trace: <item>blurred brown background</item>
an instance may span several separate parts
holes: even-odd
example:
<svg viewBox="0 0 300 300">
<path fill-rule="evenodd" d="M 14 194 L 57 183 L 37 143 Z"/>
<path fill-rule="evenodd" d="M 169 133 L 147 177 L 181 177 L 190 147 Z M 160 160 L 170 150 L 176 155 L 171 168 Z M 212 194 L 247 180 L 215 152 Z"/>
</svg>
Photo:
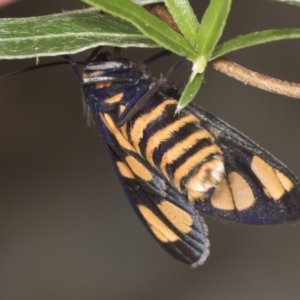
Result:
<svg viewBox="0 0 300 300">
<path fill-rule="evenodd" d="M 211 244 L 211 254 L 204 266 L 191 270 L 173 259 L 154 241 L 139 222 L 123 193 L 102 146 L 101 139 L 96 129 L 86 127 L 81 105 L 82 98 L 80 85 L 67 65 L 53 68 L 35 71 L 0 84 L 0 202 L 0 299 L 7 300 L 89 299 L 174 299 L 231 299 L 300 299 L 300 224 L 263 227 L 254 227 L 231 224 L 206 216 Z M 252 138 L 284 162 L 300 177 L 300 100 L 293 99 L 268 93 L 242 84 L 210 69 L 206 76 L 206 83 L 197 98 L 198 103 Z M 300 8 L 269 1 L 235 0 L 223 40 L 242 34 L 262 29 L 292 27 L 300 27 Z M 228 57 L 251 69 L 283 79 L 300 82 L 300 64 L 299 59 L 300 41 L 291 40 L 255 47 L 234 53 Z M 82 8 L 82 2 L 71 0 L 52 1 L 24 0 L 0 10 L 1 17 L 21 17 L 41 15 Z M 1 75 L 35 64 L 35 60 L 0 61 Z M 155 52 L 142 49 L 128 49 L 123 54 L 135 60 L 145 59 Z M 166 71 L 176 58 L 166 58 L 153 65 L 153 72 L 158 76 Z M 185 65 L 173 79 L 180 82 L 187 80 L 190 66 Z M 194 0 L 192 4 L 200 17 L 208 2 Z M 42 63 L 58 59 L 41 58 Z"/>
</svg>

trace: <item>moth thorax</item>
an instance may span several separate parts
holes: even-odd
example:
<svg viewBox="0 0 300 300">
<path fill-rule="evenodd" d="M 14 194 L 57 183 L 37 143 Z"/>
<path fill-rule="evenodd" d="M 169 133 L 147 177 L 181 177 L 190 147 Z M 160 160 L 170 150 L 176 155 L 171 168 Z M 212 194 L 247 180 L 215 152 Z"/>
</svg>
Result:
<svg viewBox="0 0 300 300">
<path fill-rule="evenodd" d="M 202 164 L 196 172 L 186 184 L 186 189 L 189 200 L 192 202 L 206 198 L 208 191 L 212 188 L 216 187 L 220 182 L 224 176 L 224 172 L 225 172 L 223 160 L 221 156 L 218 156 Z"/>
</svg>

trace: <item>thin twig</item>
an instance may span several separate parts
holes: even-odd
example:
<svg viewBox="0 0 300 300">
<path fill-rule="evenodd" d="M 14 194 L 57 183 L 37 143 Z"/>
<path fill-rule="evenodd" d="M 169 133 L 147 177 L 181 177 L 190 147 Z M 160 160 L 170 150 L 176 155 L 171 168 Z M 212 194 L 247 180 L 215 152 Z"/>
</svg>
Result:
<svg viewBox="0 0 300 300">
<path fill-rule="evenodd" d="M 248 85 L 248 84 L 267 91 L 283 95 L 294 98 L 300 98 L 300 84 L 287 81 L 285 81 L 255 72 L 248 69 L 231 61 L 224 57 L 220 57 L 208 63 L 216 70 L 219 71 Z"/>
<path fill-rule="evenodd" d="M 300 84 L 282 80 L 265 75 L 252 71 L 233 62 L 224 57 L 221 57 L 216 59 L 209 62 L 209 65 L 218 71 L 224 74 L 242 82 L 245 84 L 249 85 L 271 92 L 283 95 L 294 98 L 300 98 Z M 167 24 L 177 32 L 181 33 L 179 29 L 166 7 L 162 4 L 153 4 L 145 6 L 149 11 Z"/>
</svg>

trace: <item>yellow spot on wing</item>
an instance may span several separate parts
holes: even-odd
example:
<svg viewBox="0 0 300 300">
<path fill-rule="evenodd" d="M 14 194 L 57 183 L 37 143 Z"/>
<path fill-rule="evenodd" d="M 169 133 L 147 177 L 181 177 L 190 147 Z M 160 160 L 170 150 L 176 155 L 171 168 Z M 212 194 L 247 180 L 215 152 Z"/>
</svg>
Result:
<svg viewBox="0 0 300 300">
<path fill-rule="evenodd" d="M 122 135 L 126 138 L 124 139 L 128 140 L 127 131 L 127 124 L 124 124 L 120 129 L 122 133 Z"/>
<path fill-rule="evenodd" d="M 282 184 L 279 179 L 276 175 L 273 168 L 267 163 L 259 157 L 257 156 L 253 156 L 252 162 L 251 164 L 251 168 L 262 184 L 274 200 L 278 200 L 279 199 L 284 195 L 285 191 L 283 186 L 283 182 Z M 289 187 L 289 183 L 285 180 L 284 181 Z"/>
<path fill-rule="evenodd" d="M 270 194 L 266 188 L 264 187 L 263 186 L 263 190 L 265 194 L 268 198 L 272 198 Z"/>
<path fill-rule="evenodd" d="M 109 87 L 111 85 L 111 81 L 105 81 L 103 82 L 98 82 L 95 84 L 96 88 L 100 89 L 104 87 Z"/>
<path fill-rule="evenodd" d="M 105 100 L 105 103 L 110 104 L 111 104 L 117 103 L 122 100 L 123 96 L 123 93 L 119 93 Z"/>
<path fill-rule="evenodd" d="M 219 138 L 220 134 L 213 130 L 209 129 L 209 130 L 213 136 L 217 139 Z"/>
<path fill-rule="evenodd" d="M 153 165 L 153 161 L 152 156 L 154 150 L 163 142 L 171 138 L 173 134 L 185 125 L 189 123 L 199 123 L 199 119 L 195 116 L 190 114 L 183 117 L 177 120 L 160 130 L 153 134 L 149 139 L 147 143 L 146 150 L 146 157 L 148 161 Z"/>
<path fill-rule="evenodd" d="M 231 193 L 228 184 L 226 177 L 225 179 L 224 177 L 215 190 L 213 195 L 211 198 L 211 202 L 214 207 L 218 209 L 227 210 L 232 210 L 235 208 Z"/>
<path fill-rule="evenodd" d="M 162 242 L 174 242 L 180 239 L 171 229 L 154 214 L 150 209 L 143 205 L 138 205 L 138 208 L 144 218 L 148 224 L 151 230 L 156 237 L 158 239 Z"/>
<path fill-rule="evenodd" d="M 129 155 L 125 157 L 125 160 L 128 165 L 133 173 L 143 180 L 147 181 L 151 181 L 152 179 L 152 175 L 150 171 L 141 163 L 132 156 L 129 156 Z"/>
<path fill-rule="evenodd" d="M 162 157 L 161 161 L 160 168 L 164 175 L 167 176 L 166 167 L 167 164 L 171 164 L 173 162 L 181 156 L 188 150 L 190 149 L 200 141 L 204 139 L 208 139 L 213 140 L 213 138 L 208 131 L 204 130 L 200 130 L 193 133 L 183 140 L 179 142 L 176 144 L 165 153 Z"/>
<path fill-rule="evenodd" d="M 275 168 L 275 172 L 282 185 L 286 191 L 290 191 L 294 186 L 293 184 L 288 177 L 287 177 L 282 173 L 276 169 Z"/>
<path fill-rule="evenodd" d="M 180 183 L 181 179 L 189 174 L 189 173 L 196 165 L 201 163 L 208 156 L 212 154 L 220 154 L 222 153 L 220 149 L 217 145 L 210 145 L 200 150 L 190 157 L 183 163 L 177 168 L 174 174 L 174 184 L 180 191 Z"/>
<path fill-rule="evenodd" d="M 163 234 L 160 230 L 162 229 L 159 229 L 153 226 L 149 226 L 152 232 L 156 237 L 158 239 L 162 242 L 164 243 L 169 242 L 171 241 L 168 239 L 169 238 L 165 236 L 164 233 Z M 173 242 L 172 239 L 171 242 Z"/>
<path fill-rule="evenodd" d="M 135 152 L 134 148 L 132 146 L 129 142 L 123 135 L 117 127 L 116 125 L 110 116 L 106 113 L 102 114 L 103 113 L 99 113 L 99 115 L 101 119 L 107 128 L 114 136 L 117 140 L 120 146 L 124 149 L 129 150 Z"/>
<path fill-rule="evenodd" d="M 118 161 L 117 162 L 117 167 L 119 171 L 122 176 L 130 179 L 134 179 L 135 178 L 132 172 L 124 162 Z"/>
<path fill-rule="evenodd" d="M 127 123 L 125 124 L 124 125 L 120 127 L 120 129 L 124 137 L 128 140 L 127 129 Z M 119 117 L 125 109 L 126 107 L 123 105 L 119 105 Z"/>
<path fill-rule="evenodd" d="M 231 172 L 228 176 L 230 187 L 234 202 L 235 206 L 238 210 L 242 210 L 247 209 L 253 205 L 255 201 L 255 198 L 251 188 L 246 181 L 241 175 L 236 172 Z"/>
<path fill-rule="evenodd" d="M 119 105 L 119 117 L 121 115 L 124 110 L 125 110 L 126 106 L 122 105 Z"/>
<path fill-rule="evenodd" d="M 143 135 L 143 133 L 147 126 L 152 122 L 158 119 L 163 113 L 166 107 L 167 106 L 172 104 L 175 106 L 178 102 L 174 100 L 170 99 L 164 101 L 164 102 L 160 104 L 148 113 L 137 118 L 133 125 L 132 129 L 131 130 L 131 137 L 134 148 L 140 153 L 138 146 L 139 142 Z"/>
<path fill-rule="evenodd" d="M 193 220 L 189 213 L 188 213 L 182 209 L 168 201 L 162 201 L 158 206 L 158 207 L 168 220 L 180 231 L 186 234 L 190 232 L 192 228 L 191 227 L 193 223 Z"/>
</svg>

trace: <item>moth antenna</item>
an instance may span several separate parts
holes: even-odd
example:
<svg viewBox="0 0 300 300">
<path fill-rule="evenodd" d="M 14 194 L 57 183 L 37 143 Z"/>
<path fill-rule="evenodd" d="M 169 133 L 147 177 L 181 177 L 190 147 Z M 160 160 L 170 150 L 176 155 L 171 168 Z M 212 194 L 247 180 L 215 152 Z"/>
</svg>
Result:
<svg viewBox="0 0 300 300">
<path fill-rule="evenodd" d="M 143 62 L 146 66 L 147 65 L 158 59 L 162 58 L 166 56 L 170 56 L 171 55 L 171 51 L 167 50 L 164 50 L 154 55 L 147 59 Z"/>
<path fill-rule="evenodd" d="M 67 64 L 71 64 L 72 69 L 74 72 L 73 65 L 75 63 L 80 65 L 84 65 L 86 63 L 82 62 L 75 62 L 71 63 L 71 62 L 67 60 L 68 61 L 60 61 L 54 62 L 31 66 L 14 72 L 0 77 L 0 82 L 11 79 L 17 76 L 21 75 L 25 73 L 39 69 L 56 66 L 59 65 Z M 76 77 L 78 76 L 75 73 Z M 77 72 L 78 74 L 78 71 Z M 81 77 L 80 78 L 81 80 Z"/>
</svg>

